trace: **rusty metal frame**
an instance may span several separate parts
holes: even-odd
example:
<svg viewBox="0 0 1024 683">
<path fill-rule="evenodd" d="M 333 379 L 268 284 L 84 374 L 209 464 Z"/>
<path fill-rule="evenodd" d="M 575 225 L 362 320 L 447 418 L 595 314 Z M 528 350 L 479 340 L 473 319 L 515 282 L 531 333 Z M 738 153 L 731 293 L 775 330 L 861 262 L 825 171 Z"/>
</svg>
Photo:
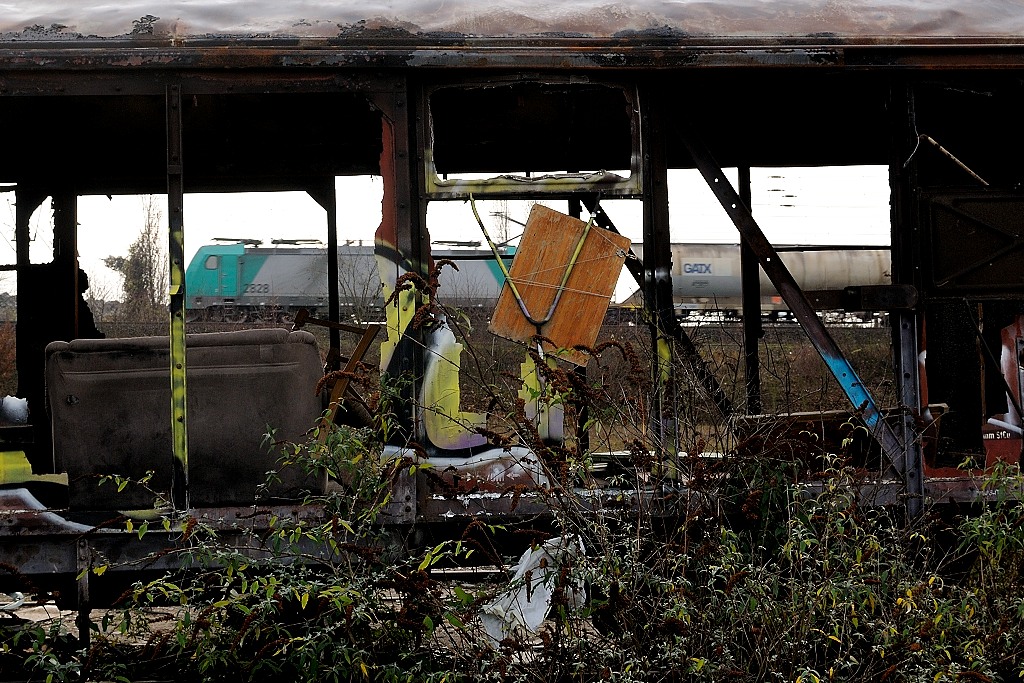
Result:
<svg viewBox="0 0 1024 683">
<path fill-rule="evenodd" d="M 920 248 L 914 234 L 917 205 L 914 189 L 917 184 L 917 164 L 904 168 L 904 149 L 914 144 L 914 97 L 912 87 L 905 85 L 894 85 L 890 90 L 890 141 L 891 241 L 892 281 L 894 285 L 902 284 L 920 287 Z M 919 514 L 925 491 L 923 449 L 914 418 L 919 415 L 922 401 L 919 358 L 920 346 L 918 335 L 920 321 L 917 310 L 895 310 L 890 313 L 890 323 L 894 353 L 894 380 L 902 411 L 895 431 L 906 446 L 903 476 L 904 485 L 908 496 L 908 511 L 913 515 Z"/>
<path fill-rule="evenodd" d="M 690 73 L 711 67 L 733 70 L 766 68 L 776 73 L 796 67 L 807 72 L 850 71 L 899 72 L 908 69 L 1019 69 L 1024 67 L 1024 47 L 1019 39 L 953 41 L 909 40 L 896 45 L 826 39 L 764 40 L 691 39 L 667 41 L 596 40 L 577 47 L 563 40 L 479 40 L 460 38 L 428 44 L 409 38 L 409 43 L 365 44 L 349 40 L 313 41 L 287 46 L 268 41 L 201 40 L 186 46 L 134 41 L 78 41 L 31 46 L 0 44 L 0 96 L 121 95 L 167 96 L 168 85 L 189 93 L 281 93 L 359 91 L 384 111 L 396 130 L 396 154 L 407 155 L 398 164 L 400 226 L 409 226 L 399 234 L 411 253 L 425 254 L 425 205 L 430 198 L 422 165 L 409 160 L 424 153 L 429 126 L 424 127 L 424 116 L 429 114 L 420 85 L 406 76 L 415 69 L 434 80 L 442 68 L 460 66 L 477 74 L 491 72 L 504 79 L 518 75 L 547 83 L 610 71 L 627 83 L 660 68 Z M 916 315 L 899 313 L 895 318 L 901 380 L 900 398 L 908 408 L 918 393 L 914 386 Z M 907 427 L 887 440 L 889 457 L 904 455 L 903 474 L 910 477 L 917 469 L 910 452 L 913 429 Z M 583 186 L 567 191 L 543 190 L 548 196 L 593 194 L 594 187 Z M 652 253 L 647 270 L 656 280 L 658 255 Z M 18 250 L 27 249 L 28 240 L 18 238 Z M 662 239 L 652 227 L 651 242 Z M 224 45 L 241 46 L 244 50 L 225 50 Z M 908 201 L 914 184 L 905 184 Z M 908 484 L 912 499 L 920 494 Z M 447 87 L 432 79 L 430 87 Z M 738 228 L 747 223 L 734 217 Z"/>
<path fill-rule="evenodd" d="M 502 77 L 483 80 L 475 79 L 447 82 L 434 82 L 424 86 L 420 102 L 422 119 L 420 151 L 425 195 L 428 200 L 466 200 L 471 196 L 482 199 L 495 198 L 509 198 L 566 197 L 582 193 L 591 194 L 597 192 L 608 198 L 642 198 L 644 166 L 641 154 L 641 125 L 639 119 L 639 96 L 636 88 L 620 82 L 547 76 L 526 79 L 515 77 Z M 522 84 L 526 82 L 570 86 L 575 85 L 600 86 L 619 91 L 624 95 L 631 110 L 631 145 L 630 174 L 627 178 L 609 177 L 597 172 L 590 175 L 567 173 L 550 174 L 536 178 L 503 175 L 482 179 L 445 180 L 439 176 L 433 159 L 434 133 L 434 121 L 430 103 L 431 96 L 436 92 L 447 89 L 471 89 L 494 88 Z"/>
<path fill-rule="evenodd" d="M 1019 255 L 1024 249 L 1024 238 L 1015 226 L 999 225 L 972 214 L 958 205 L 962 202 L 985 203 L 997 204 L 1009 201 L 1019 205 L 1021 201 L 1020 193 L 995 190 L 932 190 L 920 192 L 922 207 L 921 214 L 927 225 L 927 244 L 933 244 L 939 230 L 936 224 L 936 214 L 942 211 L 969 225 L 978 226 L 1002 237 L 1005 241 L 998 250 L 959 263 L 956 271 L 940 274 L 936 273 L 935 250 L 930 248 L 923 264 L 928 281 L 923 285 L 934 297 L 992 296 L 995 290 L 1013 291 L 1019 295 L 1023 287 L 1019 282 L 991 284 L 987 282 L 978 284 L 965 284 L 958 281 L 962 278 L 974 275 L 983 275 L 998 259 L 1004 259 L 1011 254 Z"/>
<path fill-rule="evenodd" d="M 28 42 L 0 42 L 0 68 L 14 72 L 35 70 L 70 71 L 110 67 L 152 69 L 218 70 L 240 68 L 254 71 L 273 68 L 372 69 L 412 68 L 426 70 L 456 67 L 497 70 L 518 70 L 678 69 L 691 70 L 734 68 L 897 71 L 908 69 L 1021 69 L 1024 65 L 1021 40 L 1016 36 L 908 37 L 895 40 L 875 37 L 769 36 L 761 38 L 715 36 L 699 37 L 656 36 L 641 31 L 634 37 L 593 38 L 589 39 L 527 36 L 477 38 L 459 35 L 449 37 L 411 34 L 382 40 L 372 35 L 336 38 L 260 39 L 227 36 L 189 38 L 184 46 L 177 38 L 89 39 Z M 242 48 L 237 55 L 224 47 Z"/>
<path fill-rule="evenodd" d="M 917 476 L 916 468 L 908 460 L 908 448 L 884 420 L 877 404 L 849 361 L 816 314 L 813 307 L 753 217 L 749 209 L 732 187 L 723 170 L 691 129 L 684 124 L 675 130 L 693 159 L 698 169 L 743 238 L 757 256 L 761 266 L 777 289 L 857 412 L 899 475 L 907 479 L 906 493 L 908 514 L 915 516 L 920 514 L 923 502 L 915 486 L 910 486 L 910 479 Z"/>
<path fill-rule="evenodd" d="M 384 200 L 393 202 L 395 211 L 396 246 L 399 252 L 424 269 L 430 252 L 430 239 L 426 229 L 426 201 L 422 195 L 422 182 L 418 172 L 419 164 L 412 161 L 422 159 L 420 92 L 406 77 L 392 77 L 385 88 L 369 94 L 370 103 L 382 113 L 382 126 L 390 126 L 392 133 L 392 149 L 383 151 L 393 156 L 394 182 L 394 196 Z M 393 435 L 396 440 L 408 440 L 419 431 L 417 401 L 418 391 L 424 372 L 422 355 L 415 351 L 423 345 L 422 330 L 409 328 L 405 334 L 412 337 L 409 343 L 399 344 L 397 349 L 403 374 L 412 380 L 400 386 L 402 400 L 397 417 L 400 428 Z M 389 523 L 411 523 L 417 519 L 418 498 L 425 494 L 417 489 L 418 477 L 402 472 L 392 484 L 391 499 L 383 514 Z M 423 277 L 427 275 L 425 271 L 417 273 Z"/>
</svg>

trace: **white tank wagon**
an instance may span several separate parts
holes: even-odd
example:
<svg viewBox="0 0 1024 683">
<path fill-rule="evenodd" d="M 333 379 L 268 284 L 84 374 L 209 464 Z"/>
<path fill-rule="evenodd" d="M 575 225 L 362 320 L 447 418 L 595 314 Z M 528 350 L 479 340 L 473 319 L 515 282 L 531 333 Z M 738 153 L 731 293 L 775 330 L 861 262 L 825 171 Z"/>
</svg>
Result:
<svg viewBox="0 0 1024 683">
<path fill-rule="evenodd" d="M 693 311 L 718 310 L 735 315 L 741 308 L 742 287 L 739 244 L 673 243 L 672 248 L 672 272 L 673 296 L 677 310 L 684 312 Z M 842 290 L 846 287 L 891 284 L 891 258 L 889 249 L 882 247 L 788 247 L 778 247 L 782 259 L 804 291 L 821 290 Z M 778 311 L 786 308 L 776 290 L 764 272 L 760 270 L 760 292 L 763 310 Z M 642 256 L 642 245 L 634 244 L 632 248 L 638 256 Z"/>
</svg>

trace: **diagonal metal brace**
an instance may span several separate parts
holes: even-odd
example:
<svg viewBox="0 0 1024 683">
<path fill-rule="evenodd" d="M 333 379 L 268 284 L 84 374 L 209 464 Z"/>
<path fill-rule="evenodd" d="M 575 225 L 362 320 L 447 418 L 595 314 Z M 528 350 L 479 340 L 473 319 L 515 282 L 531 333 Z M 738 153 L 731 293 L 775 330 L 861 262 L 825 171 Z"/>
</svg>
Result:
<svg viewBox="0 0 1024 683">
<path fill-rule="evenodd" d="M 908 473 L 906 449 L 889 425 L 884 422 L 877 405 L 850 363 L 816 314 L 813 307 L 775 250 L 706 147 L 687 132 L 677 128 L 680 137 L 693 159 L 698 169 L 728 214 L 741 236 L 747 241 L 762 267 L 804 330 L 873 436 L 880 445 L 893 466 L 906 482 Z M 921 500 L 913 495 L 908 498 L 908 511 L 913 517 L 920 508 Z"/>
<path fill-rule="evenodd" d="M 671 315 L 670 319 L 659 320 L 658 324 L 663 328 L 663 332 L 671 336 L 680 346 L 683 358 L 698 378 L 704 388 L 712 398 L 722 417 L 727 418 L 733 415 L 733 407 L 717 379 L 699 354 L 693 342 L 675 317 Z M 583 196 L 582 202 L 592 214 L 595 222 L 599 227 L 621 234 L 593 196 Z M 631 248 L 625 262 L 627 269 L 641 288 L 643 287 L 644 277 L 643 267 Z"/>
</svg>

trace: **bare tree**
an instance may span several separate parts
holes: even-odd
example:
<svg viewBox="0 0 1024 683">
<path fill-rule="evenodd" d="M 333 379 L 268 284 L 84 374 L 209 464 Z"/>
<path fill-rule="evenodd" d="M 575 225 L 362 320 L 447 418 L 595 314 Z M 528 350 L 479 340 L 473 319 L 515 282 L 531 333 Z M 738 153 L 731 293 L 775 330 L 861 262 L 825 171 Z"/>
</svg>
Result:
<svg viewBox="0 0 1024 683">
<path fill-rule="evenodd" d="M 101 281 L 93 275 L 89 275 L 88 278 L 90 285 L 85 295 L 86 301 L 90 309 L 94 314 L 96 322 L 106 322 L 117 309 L 117 307 L 112 301 L 115 293 L 111 291 L 111 287 L 105 282 Z"/>
<path fill-rule="evenodd" d="M 338 289 L 342 307 L 341 316 L 357 324 L 380 320 L 380 309 L 383 302 L 382 295 L 383 288 L 372 249 L 364 251 L 353 250 L 349 253 L 342 252 L 339 259 L 341 263 L 338 276 Z"/>
<path fill-rule="evenodd" d="M 104 259 L 104 264 L 121 275 L 124 298 L 122 317 L 139 321 L 155 319 L 163 315 L 163 308 L 166 303 L 168 264 L 161 213 L 155 196 L 147 195 L 142 198 L 143 225 L 139 235 L 129 248 L 127 256 L 110 256 Z"/>
</svg>

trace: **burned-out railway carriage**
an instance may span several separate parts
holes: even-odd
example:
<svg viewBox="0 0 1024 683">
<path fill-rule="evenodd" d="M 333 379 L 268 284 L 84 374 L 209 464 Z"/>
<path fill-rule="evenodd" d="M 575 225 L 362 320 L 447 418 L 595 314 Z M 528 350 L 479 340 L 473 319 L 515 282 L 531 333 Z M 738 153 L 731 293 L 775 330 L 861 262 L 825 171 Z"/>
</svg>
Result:
<svg viewBox="0 0 1024 683">
<path fill-rule="evenodd" d="M 95 487 L 96 475 L 153 476 L 152 487 L 170 492 L 170 510 L 222 521 L 250 513 L 261 475 L 275 464 L 259 443 L 267 422 L 297 438 L 323 407 L 307 389 L 323 371 L 311 336 L 278 330 L 185 338 L 184 238 L 187 232 L 185 193 L 304 191 L 325 209 L 329 282 L 338 282 L 337 176 L 379 175 L 385 190 L 374 252 L 388 306 L 380 370 L 403 378 L 398 449 L 442 467 L 486 472 L 490 462 L 530 483 L 541 478 L 528 445 L 497 446 L 485 437 L 487 416 L 459 406 L 458 343 L 446 325 L 413 326 L 424 290 L 402 288 L 412 275 L 428 281 L 431 264 L 428 205 L 473 199 L 548 199 L 613 235 L 617 201 L 642 201 L 644 259 L 625 261 L 642 287 L 658 363 L 649 430 L 658 455 L 676 454 L 666 359 L 674 353 L 691 365 L 723 414 L 759 413 L 758 315 L 744 315 L 746 400 L 732 406 L 673 315 L 667 171 L 697 167 L 743 238 L 747 306 L 758 306 L 758 266 L 769 275 L 881 448 L 878 476 L 913 515 L 929 500 L 957 492 L 956 481 L 928 479 L 965 458 L 1020 457 L 1021 303 L 1024 297 L 1020 107 L 1024 96 L 1024 16 L 1000 11 L 1001 3 L 829 3 L 797 1 L 775 11 L 772 4 L 633 3 L 631 10 L 552 1 L 516 11 L 480 3 L 396 3 L 384 19 L 324 2 L 305 20 L 253 2 L 205 13 L 201 2 L 171 7 L 172 16 L 142 1 L 111 12 L 24 1 L 0 20 L 0 181 L 16 200 L 17 294 L 18 393 L 29 400 L 30 425 L 2 427 L 4 451 L 26 453 L 34 474 L 6 480 L 0 494 L 0 538 L 5 566 L 42 584 L 70 581 L 100 553 L 122 568 L 175 537 L 154 532 L 141 541 L 103 522 L 125 507 L 153 502 L 140 492 L 127 503 Z M 837 291 L 830 304 L 890 313 L 898 404 L 887 419 L 816 315 L 815 303 L 800 291 L 748 209 L 750 167 L 853 165 L 888 165 L 892 192 L 892 285 Z M 169 335 L 145 340 L 84 339 L 79 303 L 76 205 L 79 196 L 166 192 L 170 250 Z M 432 496 L 430 479 L 414 474 L 397 481 L 386 523 L 411 525 L 480 512 L 516 514 L 502 497 L 454 500 Z M 47 264 L 30 261 L 30 216 L 46 197 L 53 201 L 54 251 Z M 324 474 L 281 477 L 263 514 L 302 513 L 284 501 L 297 490 L 324 487 Z M 928 404 L 944 405 L 937 451 L 923 456 L 922 425 Z M 339 318 L 339 293 L 328 292 L 328 318 Z M 544 438 L 562 438 L 558 424 L 547 424 Z M 739 168 L 737 188 L 726 179 L 725 167 Z M 331 328 L 330 347 L 337 352 L 342 330 Z"/>
</svg>

